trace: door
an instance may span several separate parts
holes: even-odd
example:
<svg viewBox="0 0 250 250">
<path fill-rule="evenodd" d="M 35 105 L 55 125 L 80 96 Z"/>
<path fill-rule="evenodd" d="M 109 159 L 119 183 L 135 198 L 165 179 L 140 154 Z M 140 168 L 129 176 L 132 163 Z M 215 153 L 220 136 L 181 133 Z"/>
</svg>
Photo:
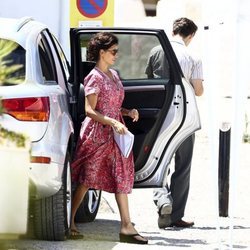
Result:
<svg viewBox="0 0 250 250">
<path fill-rule="evenodd" d="M 134 187 L 157 187 L 162 186 L 166 175 L 171 158 L 181 142 L 195 131 L 200 128 L 199 114 L 195 100 L 194 92 L 190 84 L 184 81 L 182 72 L 167 36 L 163 30 L 128 29 L 114 28 L 94 28 L 89 29 L 71 29 L 71 57 L 72 82 L 76 101 L 75 108 L 74 118 L 78 123 L 75 131 L 79 131 L 80 122 L 84 117 L 83 103 L 84 97 L 82 82 L 84 78 L 94 66 L 95 64 L 86 60 L 87 46 L 89 39 L 95 32 L 106 31 L 114 33 L 119 38 L 119 56 L 113 68 L 117 70 L 122 81 L 125 91 L 125 98 L 123 104 L 123 108 L 136 108 L 139 112 L 140 118 L 138 122 L 134 123 L 130 120 L 125 118 L 126 125 L 135 136 L 133 151 L 135 162 L 135 178 Z M 161 50 L 166 64 L 167 72 L 165 69 L 159 74 L 150 74 L 150 53 L 157 48 Z"/>
</svg>

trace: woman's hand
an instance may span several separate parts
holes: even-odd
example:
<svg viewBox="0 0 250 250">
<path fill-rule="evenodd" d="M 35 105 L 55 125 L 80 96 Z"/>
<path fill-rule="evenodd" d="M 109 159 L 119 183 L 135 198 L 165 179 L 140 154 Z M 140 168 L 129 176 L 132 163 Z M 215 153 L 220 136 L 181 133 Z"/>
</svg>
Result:
<svg viewBox="0 0 250 250">
<path fill-rule="evenodd" d="M 128 129 L 127 128 L 124 124 L 116 120 L 115 121 L 113 124 L 113 127 L 116 132 L 120 134 L 125 134 Z"/>
<path fill-rule="evenodd" d="M 133 120 L 133 122 L 137 122 L 139 118 L 139 113 L 137 109 L 133 109 L 128 112 L 128 116 L 132 118 Z"/>
</svg>

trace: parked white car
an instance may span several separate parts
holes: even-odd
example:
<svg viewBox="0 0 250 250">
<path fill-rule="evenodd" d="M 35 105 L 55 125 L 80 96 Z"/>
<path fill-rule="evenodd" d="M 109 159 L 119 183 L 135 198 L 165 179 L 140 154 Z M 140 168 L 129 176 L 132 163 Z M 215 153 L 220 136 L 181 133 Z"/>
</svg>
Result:
<svg viewBox="0 0 250 250">
<path fill-rule="evenodd" d="M 195 131 L 200 128 L 200 121 L 194 94 L 192 87 L 182 79 L 182 72 L 166 35 L 163 30 L 118 28 L 70 29 L 71 50 L 71 61 L 70 66 L 57 40 L 45 25 L 35 21 L 31 18 L 13 19 L 0 18 L 0 54 L 3 49 L 1 43 L 6 41 L 14 47 L 10 54 L 6 55 L 7 66 L 21 65 L 0 88 L 0 93 L 5 111 L 4 115 L 0 118 L 0 125 L 28 135 L 32 142 L 31 156 L 29 172 L 30 188 L 30 221 L 34 223 L 34 231 L 37 238 L 47 240 L 65 240 L 70 223 L 71 203 L 72 191 L 70 173 L 70 160 L 72 159 L 81 124 L 85 117 L 84 106 L 84 93 L 82 83 L 84 78 L 93 67 L 95 63 L 86 61 L 86 47 L 89 39 L 94 33 L 104 30 L 115 33 L 119 39 L 119 59 L 115 68 L 120 74 L 126 93 L 123 106 L 127 108 L 136 107 L 140 114 L 140 120 L 135 124 L 125 119 L 128 128 L 135 136 L 135 141 L 133 149 L 135 161 L 135 188 L 144 187 L 161 187 L 165 181 L 171 157 L 182 141 Z M 149 53 L 152 48 L 161 45 L 170 66 L 170 79 L 148 79 L 145 70 Z M 100 202 L 101 192 L 97 190 L 90 190 L 78 211 L 77 218 L 78 222 L 91 221 L 95 219 Z M 10 82 L 13 78 L 18 79 L 19 83 Z"/>
</svg>

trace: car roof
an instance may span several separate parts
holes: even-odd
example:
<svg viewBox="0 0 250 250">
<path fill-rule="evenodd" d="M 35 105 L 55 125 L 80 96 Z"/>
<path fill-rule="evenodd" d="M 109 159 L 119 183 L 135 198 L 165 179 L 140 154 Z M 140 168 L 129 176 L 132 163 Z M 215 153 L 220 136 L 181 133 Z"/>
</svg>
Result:
<svg viewBox="0 0 250 250">
<path fill-rule="evenodd" d="M 41 23 L 36 21 L 31 17 L 23 17 L 18 19 L 10 18 L 0 18 L 0 38 L 2 38 L 12 40 L 18 43 L 24 47 L 25 47 L 26 41 L 32 37 L 29 36 L 33 36 L 35 39 L 41 31 L 47 28 L 47 26 Z"/>
</svg>

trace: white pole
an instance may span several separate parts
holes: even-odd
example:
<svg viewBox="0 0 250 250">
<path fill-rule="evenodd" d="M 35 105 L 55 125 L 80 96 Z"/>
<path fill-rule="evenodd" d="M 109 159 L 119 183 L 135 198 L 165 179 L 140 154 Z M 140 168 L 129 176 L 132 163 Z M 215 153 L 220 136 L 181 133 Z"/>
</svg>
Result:
<svg viewBox="0 0 250 250">
<path fill-rule="evenodd" d="M 211 187 L 212 188 L 211 192 L 214 194 L 213 199 L 213 214 L 216 224 L 216 233 L 218 249 L 221 249 L 221 241 L 220 232 L 218 202 L 218 163 L 219 133 L 219 114 L 218 110 L 219 104 L 219 87 L 220 83 L 219 78 L 219 53 L 220 55 L 219 46 L 219 42 L 218 38 L 220 37 L 219 30 L 219 25 L 216 20 L 217 16 L 214 12 L 218 10 L 213 7 L 218 6 L 214 0 L 210 1 L 203 1 L 203 21 L 204 25 L 203 30 L 203 49 L 204 81 L 204 97 L 206 98 L 207 106 L 207 122 L 210 154 L 210 168 L 211 170 L 209 178 L 212 182 Z M 215 15 L 213 15 L 214 19 L 211 19 L 211 15 L 212 11 Z"/>
<path fill-rule="evenodd" d="M 229 206 L 230 228 L 229 234 L 230 240 L 230 249 L 234 248 L 233 247 L 233 232 L 235 212 L 236 205 L 239 206 L 237 198 L 238 178 L 238 173 L 240 165 L 240 151 L 242 143 L 243 130 L 245 106 L 247 98 L 246 88 L 246 84 L 248 80 L 247 76 L 249 71 L 250 51 L 248 41 L 245 36 L 250 24 L 250 20 L 248 12 L 250 5 L 249 1 L 241 0 L 233 0 L 232 3 L 234 14 L 233 18 L 234 22 L 234 27 L 232 27 L 232 32 L 235 32 L 235 38 L 236 38 L 234 51 L 234 66 L 235 72 L 233 75 L 233 115 L 231 143 L 231 154 L 230 176 L 229 199 Z"/>
<path fill-rule="evenodd" d="M 218 218 L 219 212 L 218 207 L 219 209 L 218 196 L 218 162 L 219 134 L 218 110 L 217 110 L 219 102 L 218 93 L 214 93 L 214 85 L 220 84 L 216 79 L 216 62 L 215 64 L 216 59 L 211 56 L 206 59 L 207 63 L 208 64 L 204 63 L 204 68 L 209 67 L 207 70 L 207 75 L 205 72 L 204 77 L 207 84 L 205 84 L 206 97 L 208 121 L 208 133 L 210 157 L 210 170 L 211 168 L 210 177 L 212 190 L 210 191 L 214 194 L 213 197 L 213 210 L 214 218 L 216 219 L 217 239 L 218 244 L 220 244 L 220 227 Z M 213 51 L 215 54 L 217 50 L 212 43 L 208 47 L 206 45 L 207 53 Z M 213 31 L 207 31 L 205 38 L 209 39 L 208 37 L 212 36 L 217 33 L 214 29 Z"/>
</svg>

